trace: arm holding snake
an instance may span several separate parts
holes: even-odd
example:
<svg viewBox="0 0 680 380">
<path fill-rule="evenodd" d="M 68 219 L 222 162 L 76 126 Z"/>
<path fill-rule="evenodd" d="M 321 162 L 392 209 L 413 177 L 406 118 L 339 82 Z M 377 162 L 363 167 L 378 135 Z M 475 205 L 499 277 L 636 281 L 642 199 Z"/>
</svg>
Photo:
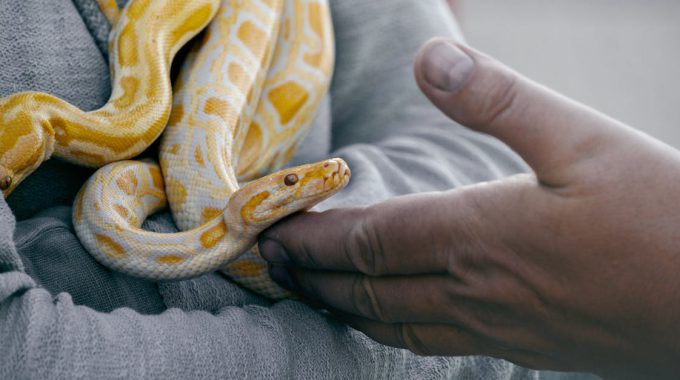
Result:
<svg viewBox="0 0 680 380">
<path fill-rule="evenodd" d="M 102 314 L 84 306 L 76 306 L 67 294 L 52 296 L 19 270 L 13 269 L 1 274 L 0 315 L 3 321 L 15 317 L 11 335 L 1 336 L 8 353 L 29 352 L 14 368 L 34 375 L 77 371 L 94 376 L 159 376 L 188 377 L 201 375 L 224 376 L 245 374 L 282 376 L 298 374 L 321 375 L 342 371 L 349 377 L 397 376 L 422 375 L 427 368 L 449 368 L 449 373 L 462 374 L 466 371 L 490 371 L 488 378 L 511 370 L 509 365 L 470 358 L 460 359 L 420 358 L 399 350 L 387 349 L 344 327 L 333 323 L 298 302 L 288 301 L 272 305 L 259 301 L 265 307 L 231 307 L 250 298 L 235 286 L 227 287 L 227 295 L 215 300 L 210 312 L 170 310 L 160 315 L 143 315 L 128 309 Z M 513 154 L 490 139 L 439 125 L 446 122 L 432 109 L 425 109 L 412 79 L 410 56 L 404 56 L 404 51 L 415 53 L 421 42 L 432 36 L 450 34 L 449 25 L 439 8 L 428 9 L 424 2 L 398 1 L 377 2 L 366 10 L 355 1 L 332 2 L 339 50 L 335 85 L 331 90 L 334 123 L 333 128 L 335 152 L 352 164 L 354 179 L 347 191 L 323 203 L 320 208 L 373 203 L 396 194 L 454 186 L 461 183 L 499 177 L 521 169 Z M 187 297 L 216 297 L 206 289 L 229 285 L 217 276 L 207 276 L 205 280 L 187 282 Z M 381 17 L 403 20 L 407 15 L 419 28 L 411 28 L 401 23 L 383 24 L 375 31 L 368 26 Z M 55 363 L 55 347 L 59 347 L 60 366 L 46 368 L 38 363 Z M 193 309 L 177 299 L 172 304 L 186 310 Z M 179 289 L 180 285 L 164 284 L 163 289 Z M 392 368 L 381 367 L 375 363 L 391 363 Z M 415 114 L 405 108 L 412 107 L 422 110 Z M 79 260 L 90 260 L 82 251 Z M 55 255 L 64 248 L 55 247 Z M 117 286 L 128 287 L 122 280 Z"/>
</svg>

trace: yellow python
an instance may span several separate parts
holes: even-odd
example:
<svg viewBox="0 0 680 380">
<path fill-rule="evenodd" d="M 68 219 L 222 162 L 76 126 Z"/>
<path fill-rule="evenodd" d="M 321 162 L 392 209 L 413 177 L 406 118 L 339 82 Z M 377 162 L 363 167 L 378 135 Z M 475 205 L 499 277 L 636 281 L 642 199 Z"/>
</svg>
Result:
<svg viewBox="0 0 680 380">
<path fill-rule="evenodd" d="M 281 167 L 290 157 L 309 126 L 330 82 L 334 47 L 328 6 L 325 0 L 223 0 L 219 11 L 207 29 L 202 41 L 190 52 L 175 83 L 173 110 L 160 147 L 160 168 L 153 163 L 126 161 L 105 166 L 91 178 L 78 195 L 73 215 L 75 228 L 83 244 L 101 263 L 133 275 L 155 279 L 177 279 L 190 277 L 218 269 L 234 259 L 239 258 L 224 268 L 225 273 L 241 284 L 270 297 L 279 298 L 288 294 L 269 279 L 266 265 L 256 252 L 240 255 L 254 245 L 257 234 L 282 217 L 310 207 L 341 189 L 349 181 L 350 172 L 343 160 L 337 159 L 292 168 L 257 179 L 240 188 L 238 181 L 246 181 Z M 172 234 L 160 234 L 142 230 L 140 226 L 147 216 L 166 205 L 166 195 L 176 223 L 183 232 Z M 106 14 L 119 23 L 130 23 L 127 7 L 121 14 L 109 10 Z"/>
<path fill-rule="evenodd" d="M 179 49 L 206 26 L 218 10 L 218 2 L 214 0 L 173 1 L 169 0 L 133 0 L 126 9 L 126 19 L 135 21 L 119 23 L 112 30 L 110 48 L 110 66 L 112 78 L 112 92 L 110 100 L 99 110 L 85 112 L 58 98 L 41 92 L 22 92 L 0 99 L 0 188 L 6 196 L 44 161 L 52 155 L 78 164 L 96 167 L 112 162 L 133 157 L 145 150 L 161 133 L 166 126 L 172 105 L 172 89 L 170 81 L 170 63 Z"/>
</svg>

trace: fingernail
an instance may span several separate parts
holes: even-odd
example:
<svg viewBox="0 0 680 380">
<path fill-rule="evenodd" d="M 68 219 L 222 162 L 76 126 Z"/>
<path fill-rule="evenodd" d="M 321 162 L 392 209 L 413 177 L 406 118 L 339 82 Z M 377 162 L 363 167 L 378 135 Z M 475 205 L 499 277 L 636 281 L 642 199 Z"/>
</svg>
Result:
<svg viewBox="0 0 680 380">
<path fill-rule="evenodd" d="M 278 284 L 283 287 L 289 290 L 297 290 L 295 284 L 291 276 L 286 267 L 275 265 L 269 265 L 269 271 L 270 277 Z"/>
<path fill-rule="evenodd" d="M 460 89 L 465 83 L 471 74 L 475 65 L 473 60 L 458 47 L 449 42 L 443 41 L 437 41 L 431 45 L 425 53 L 422 67 L 424 78 L 431 85 L 439 90 L 452 93 Z"/>
<path fill-rule="evenodd" d="M 259 248 L 261 256 L 266 260 L 271 263 L 280 264 L 286 264 L 290 262 L 289 256 L 283 246 L 277 242 L 273 240 L 266 240 L 259 244 Z"/>
</svg>

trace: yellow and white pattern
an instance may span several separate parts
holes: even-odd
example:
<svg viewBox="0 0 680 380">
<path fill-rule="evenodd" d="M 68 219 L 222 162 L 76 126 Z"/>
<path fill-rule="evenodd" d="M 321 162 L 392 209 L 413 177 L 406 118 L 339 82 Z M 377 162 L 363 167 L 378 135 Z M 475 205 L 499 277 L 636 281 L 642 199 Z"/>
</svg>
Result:
<svg viewBox="0 0 680 380">
<path fill-rule="evenodd" d="M 334 48 L 329 9 L 325 0 L 223 0 L 216 16 L 188 56 L 175 83 L 172 114 L 163 136 L 160 151 L 160 166 L 146 162 L 125 162 L 108 165 L 96 173 L 79 194 L 74 211 L 74 225 L 83 244 L 100 262 L 133 275 L 156 279 L 177 279 L 190 277 L 218 269 L 253 246 L 257 235 L 265 228 L 286 215 L 310 207 L 341 189 L 349 180 L 349 171 L 344 162 L 338 159 L 293 168 L 258 179 L 262 175 L 281 168 L 288 160 L 304 136 L 330 83 Z M 223 269 L 226 274 L 245 286 L 270 297 L 279 298 L 288 294 L 269 279 L 265 262 L 255 253 L 248 252 Z M 168 202 L 181 234 L 159 234 L 143 231 L 139 227 L 147 215 L 164 206 Z M 127 22 L 128 6 L 119 17 L 119 22 Z M 252 181 L 240 189 L 238 182 Z"/>
<path fill-rule="evenodd" d="M 23 92 L 0 99 L 0 188 L 6 196 L 45 160 L 54 156 L 82 165 L 96 167 L 137 156 L 165 131 L 160 150 L 160 164 L 126 161 L 108 165 L 98 171 L 80 191 L 74 207 L 74 225 L 85 247 L 103 263 L 135 275 L 158 279 L 180 279 L 215 270 L 251 248 L 258 233 L 281 217 L 310 207 L 341 189 L 349 180 L 349 170 L 341 159 L 293 168 L 258 179 L 262 175 L 283 167 L 304 136 L 329 85 L 334 57 L 334 42 L 327 0 L 131 0 L 122 12 L 113 0 L 96 0 L 113 27 L 109 43 L 112 92 L 110 100 L 99 110 L 85 112 L 54 96 L 37 92 Z M 286 294 L 268 278 L 265 262 L 257 254 L 249 253 L 224 269 L 233 279 L 259 292 L 276 298 Z M 152 234 L 139 228 L 146 216 L 169 203 L 181 234 Z M 173 91 L 170 81 L 170 64 L 180 48 L 205 28 L 205 33 L 184 62 Z M 240 189 L 239 182 L 252 181 Z"/>
<path fill-rule="evenodd" d="M 172 104 L 172 89 L 170 81 L 170 66 L 173 58 L 180 48 L 201 31 L 214 17 L 219 7 L 219 0 L 136 0 L 130 2 L 124 13 L 118 16 L 112 11 L 106 12 L 109 17 L 120 17 L 110 36 L 110 64 L 112 79 L 112 92 L 110 100 L 99 110 L 85 112 L 59 98 L 40 92 L 22 92 L 0 99 L 0 188 L 6 196 L 44 161 L 53 155 L 77 164 L 95 167 L 136 156 L 144 150 L 161 134 L 167 123 Z"/>
<path fill-rule="evenodd" d="M 107 165 L 95 173 L 78 195 L 73 212 L 73 219 L 76 231 L 83 244 L 97 260 L 112 268 L 135 276 L 160 280 L 184 279 L 216 270 L 253 246 L 259 233 L 276 221 L 297 211 L 306 209 L 334 194 L 348 183 L 350 172 L 343 160 L 333 159 L 322 162 L 300 166 L 265 176 L 242 187 L 233 193 L 226 208 L 219 214 L 194 229 L 172 234 L 144 231 L 140 227 L 145 217 L 167 206 L 166 190 L 159 165 L 129 161 Z M 247 277 L 241 283 L 254 284 L 251 289 L 273 298 L 280 298 L 289 294 L 268 279 L 266 265 L 262 266 L 257 256 L 257 260 L 227 268 L 237 274 L 236 278 Z"/>
</svg>

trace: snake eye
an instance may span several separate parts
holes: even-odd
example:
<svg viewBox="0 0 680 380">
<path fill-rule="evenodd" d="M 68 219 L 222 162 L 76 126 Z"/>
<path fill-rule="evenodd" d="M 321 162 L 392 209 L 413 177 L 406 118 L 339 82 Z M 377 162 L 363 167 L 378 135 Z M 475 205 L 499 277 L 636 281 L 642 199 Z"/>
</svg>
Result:
<svg viewBox="0 0 680 380">
<path fill-rule="evenodd" d="M 290 186 L 291 186 L 297 183 L 299 179 L 297 175 L 295 174 L 288 174 L 284 179 L 284 181 L 285 185 Z"/>
<path fill-rule="evenodd" d="M 5 176 L 4 178 L 0 179 L 0 190 L 4 191 L 10 188 L 12 184 L 12 177 L 10 176 Z"/>
</svg>

